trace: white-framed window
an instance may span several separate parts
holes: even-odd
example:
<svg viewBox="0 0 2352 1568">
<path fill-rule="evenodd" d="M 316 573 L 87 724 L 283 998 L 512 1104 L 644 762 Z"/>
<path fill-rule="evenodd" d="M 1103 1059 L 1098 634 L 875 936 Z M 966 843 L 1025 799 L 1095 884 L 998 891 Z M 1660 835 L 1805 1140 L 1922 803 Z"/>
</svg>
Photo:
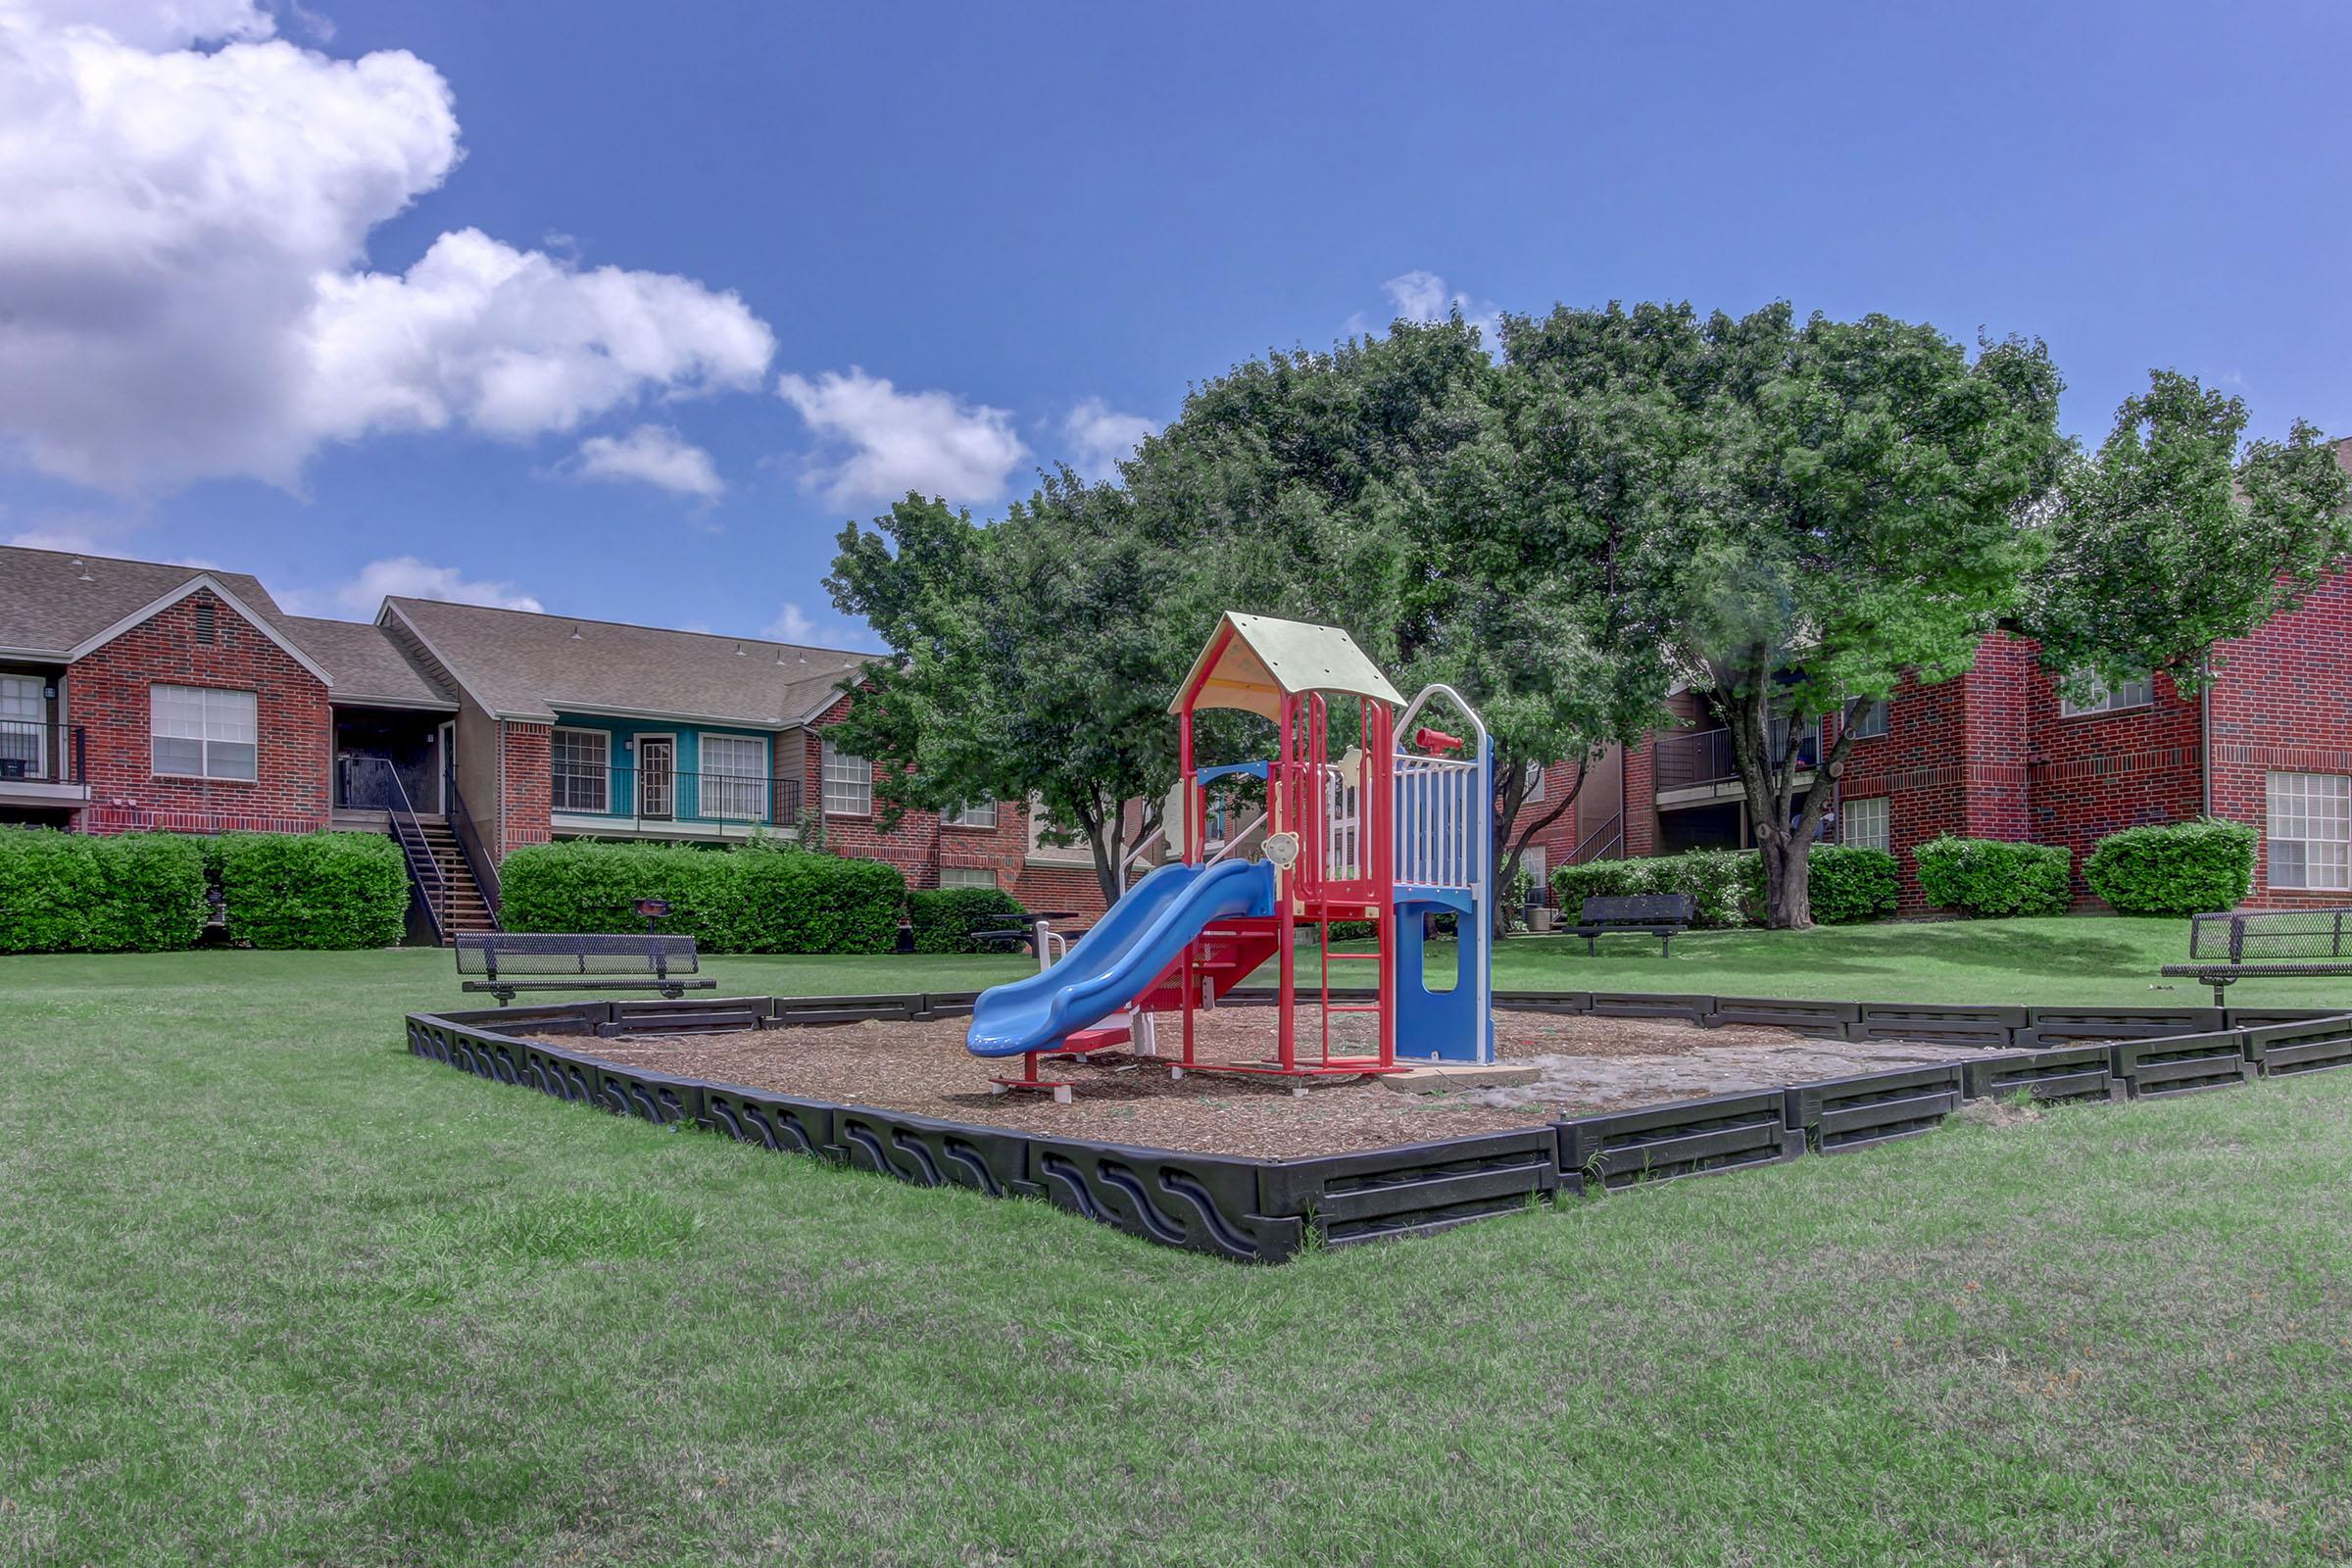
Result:
<svg viewBox="0 0 2352 1568">
<path fill-rule="evenodd" d="M 1546 771 L 1544 764 L 1530 761 L 1525 768 L 1525 782 L 1522 805 L 1541 804 L 1545 798 L 1546 784 Z"/>
<path fill-rule="evenodd" d="M 1880 698 L 1868 704 L 1855 718 L 1850 732 L 1856 740 L 1884 737 L 1887 732 L 1887 702 Z"/>
<path fill-rule="evenodd" d="M 1843 824 L 1842 840 L 1847 846 L 1891 851 L 1890 813 L 1889 801 L 1886 797 L 1847 799 L 1842 803 Z"/>
<path fill-rule="evenodd" d="M 45 679 L 32 675 L 0 674 L 0 762 L 24 762 L 24 771 L 37 777 L 46 771 Z"/>
<path fill-rule="evenodd" d="M 768 749 L 761 737 L 702 733 L 698 738 L 700 776 L 700 810 L 705 817 L 756 821 L 766 819 Z"/>
<path fill-rule="evenodd" d="M 2284 889 L 2342 890 L 2352 887 L 2352 778 L 2337 775 L 2275 772 L 2268 774 L 2268 885 Z"/>
<path fill-rule="evenodd" d="M 1521 869 L 1529 877 L 1532 895 L 1541 900 L 1547 886 L 1547 849 L 1541 845 L 1528 845 L 1521 854 Z"/>
<path fill-rule="evenodd" d="M 997 807 L 993 801 L 974 805 L 968 805 L 950 808 L 940 813 L 943 826 L 981 829 L 994 829 L 997 824 Z"/>
<path fill-rule="evenodd" d="M 1032 794 L 1027 805 L 1027 857 L 1032 859 L 1089 865 L 1093 864 L 1091 846 L 1082 838 L 1069 845 L 1044 843 L 1044 836 L 1054 829 L 1042 798 Z"/>
<path fill-rule="evenodd" d="M 160 685 L 151 686 L 152 769 L 156 774 L 248 781 L 257 778 L 257 698 L 254 692 Z"/>
<path fill-rule="evenodd" d="M 829 740 L 821 743 L 820 762 L 821 770 L 822 808 L 827 814 L 850 815 L 870 815 L 872 808 L 872 789 L 871 766 L 867 760 L 841 753 Z"/>
<path fill-rule="evenodd" d="M 943 866 L 940 873 L 940 885 L 943 889 L 973 887 L 996 888 L 1000 886 L 999 872 L 991 868 L 975 867 Z"/>
<path fill-rule="evenodd" d="M 551 808 L 556 811 L 603 814 L 610 810 L 610 734 L 603 730 L 557 728 L 551 734 L 552 789 Z"/>
<path fill-rule="evenodd" d="M 2111 689 L 2095 676 L 2090 677 L 2092 685 L 2088 701 L 2079 702 L 2061 695 L 2060 715 L 2070 717 L 2149 706 L 2154 702 L 2153 676 L 2141 675 L 2125 680 Z"/>
</svg>

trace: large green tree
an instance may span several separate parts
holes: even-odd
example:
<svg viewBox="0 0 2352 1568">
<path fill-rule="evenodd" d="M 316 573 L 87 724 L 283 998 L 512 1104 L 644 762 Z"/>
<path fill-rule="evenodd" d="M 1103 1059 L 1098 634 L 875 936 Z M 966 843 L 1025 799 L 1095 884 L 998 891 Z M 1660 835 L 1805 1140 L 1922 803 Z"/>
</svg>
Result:
<svg viewBox="0 0 2352 1568">
<path fill-rule="evenodd" d="M 886 821 L 909 806 L 937 808 L 985 801 L 1041 801 L 1054 835 L 1087 843 L 1105 898 L 1117 897 L 1121 862 L 1152 819 L 1134 820 L 1127 803 L 1156 800 L 1174 778 L 1174 738 L 1163 710 L 1169 688 L 1192 653 L 1168 622 L 1161 600 L 1171 564 L 1164 550 L 1137 524 L 1129 499 L 1115 485 L 1085 485 L 1065 470 L 991 526 L 934 500 L 909 495 L 870 527 L 846 526 L 827 586 L 841 611 L 864 617 L 894 656 L 867 665 L 836 743 L 876 762 Z"/>
<path fill-rule="evenodd" d="M 2092 680 L 2114 683 L 2161 669 L 2189 691 L 2206 681 L 2215 644 L 2246 635 L 2299 600 L 2352 549 L 2352 483 L 2318 428 L 2297 419 L 2284 441 L 2243 439 L 2249 415 L 2243 403 L 2176 371 L 2158 370 L 2145 393 L 2124 401 L 2101 447 L 2067 464 L 2055 507 L 2043 526 L 2048 553 L 2033 574 L 2020 623 L 2041 644 L 2043 662 L 2079 688 Z"/>
<path fill-rule="evenodd" d="M 1909 673 L 1930 684 L 1965 671 L 1982 637 L 2013 610 L 2034 548 L 2023 520 L 2053 483 L 2064 448 L 2055 423 L 2059 379 L 2041 344 L 2008 340 L 1969 351 L 1930 327 L 1874 316 L 1846 323 L 1817 316 L 1800 323 L 1784 302 L 1740 318 L 1674 306 L 1571 310 L 1505 325 L 1512 367 L 1550 395 L 1522 447 L 1551 445 L 1557 506 L 1591 519 L 1571 526 L 1577 535 L 1610 537 L 1613 578 L 1651 616 L 1650 631 L 1725 730 L 1765 871 L 1768 919 L 1777 928 L 1810 925 L 1807 850 L 1819 832 L 1834 791 L 1800 784 L 1840 773 L 1858 716 Z M 1844 716 L 1826 755 L 1804 756 L 1810 722 L 1830 710 Z"/>
<path fill-rule="evenodd" d="M 1660 645 L 1644 631 L 1645 601 L 1612 570 L 1616 545 L 1603 520 L 1558 506 L 1555 489 L 1573 478 L 1523 448 L 1548 414 L 1491 354 L 1474 327 L 1460 320 L 1396 324 L 1383 336 L 1345 343 L 1329 354 L 1276 354 L 1196 389 L 1175 423 L 1145 444 L 1126 472 L 1136 507 L 1165 538 L 1186 540 L 1194 585 L 1186 599 L 1202 625 L 1217 609 L 1240 609 L 1343 624 L 1408 695 L 1433 682 L 1450 685 L 1478 710 L 1495 744 L 1498 782 L 1494 817 L 1500 884 L 1507 887 L 1533 837 L 1574 806 L 1574 787 L 1530 806 L 1531 781 L 1551 763 L 1587 761 L 1607 743 L 1631 741 L 1658 716 L 1668 680 Z"/>
</svg>

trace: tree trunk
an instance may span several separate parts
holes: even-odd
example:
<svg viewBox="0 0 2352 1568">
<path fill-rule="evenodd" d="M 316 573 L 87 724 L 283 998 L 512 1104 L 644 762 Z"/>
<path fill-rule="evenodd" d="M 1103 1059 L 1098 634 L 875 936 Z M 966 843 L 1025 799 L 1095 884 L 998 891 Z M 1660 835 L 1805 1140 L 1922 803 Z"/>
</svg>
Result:
<svg viewBox="0 0 2352 1568">
<path fill-rule="evenodd" d="M 1801 824 L 1803 836 L 1791 829 L 1790 810 L 1801 727 L 1795 715 L 1789 715 L 1784 745 L 1772 745 L 1772 667 L 1760 660 L 1747 666 L 1715 666 L 1709 704 L 1727 727 L 1753 835 L 1762 859 L 1767 926 L 1772 929 L 1805 929 L 1811 927 L 1807 846 L 1819 804 L 1810 800 Z"/>
<path fill-rule="evenodd" d="M 1766 924 L 1771 929 L 1805 929 L 1811 927 L 1809 873 L 1809 845 L 1802 850 L 1794 844 L 1792 835 L 1783 832 L 1759 836 L 1766 900 Z"/>
<path fill-rule="evenodd" d="M 1505 851 L 1498 858 L 1495 883 L 1495 907 L 1490 911 L 1492 933 L 1496 939 L 1506 935 L 1510 911 L 1506 906 L 1508 893 L 1525 859 L 1526 852 L 1534 837 L 1548 828 L 1573 807 L 1588 779 L 1592 755 L 1589 753 L 1577 764 L 1576 779 L 1563 800 L 1553 805 L 1544 815 L 1514 835 L 1513 830 L 1524 802 L 1510 801 L 1508 792 L 1498 793 L 1497 844 Z"/>
</svg>

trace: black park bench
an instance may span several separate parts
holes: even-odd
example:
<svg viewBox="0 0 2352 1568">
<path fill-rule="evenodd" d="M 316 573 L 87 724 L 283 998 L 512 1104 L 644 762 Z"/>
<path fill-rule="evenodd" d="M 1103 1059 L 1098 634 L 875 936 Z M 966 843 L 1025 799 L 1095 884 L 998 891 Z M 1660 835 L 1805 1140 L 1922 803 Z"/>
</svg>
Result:
<svg viewBox="0 0 2352 1568">
<path fill-rule="evenodd" d="M 2227 986 L 2243 977 L 2352 976 L 2352 956 L 2347 956 L 2347 938 L 2352 936 L 2352 908 L 2212 913 L 2191 915 L 2190 962 L 2164 965 L 2161 972 L 2168 977 L 2192 977 L 2213 988 L 2215 1004 L 2223 1004 Z"/>
<path fill-rule="evenodd" d="M 465 980 L 464 991 L 493 993 L 502 1006 L 521 991 L 649 990 L 676 1000 L 688 989 L 713 989 L 716 981 L 698 977 L 699 959 L 693 936 L 652 934 L 562 934 L 490 932 L 459 934 L 455 939 L 458 973 L 481 978 Z"/>
<path fill-rule="evenodd" d="M 1695 898 L 1688 894 L 1600 896 L 1583 900 L 1579 922 L 1567 928 L 1567 934 L 1586 938 L 1590 955 L 1596 953 L 1596 940 L 1601 935 L 1617 933 L 1655 935 L 1660 939 L 1662 956 L 1670 956 L 1671 936 L 1687 930 L 1695 916 Z"/>
</svg>

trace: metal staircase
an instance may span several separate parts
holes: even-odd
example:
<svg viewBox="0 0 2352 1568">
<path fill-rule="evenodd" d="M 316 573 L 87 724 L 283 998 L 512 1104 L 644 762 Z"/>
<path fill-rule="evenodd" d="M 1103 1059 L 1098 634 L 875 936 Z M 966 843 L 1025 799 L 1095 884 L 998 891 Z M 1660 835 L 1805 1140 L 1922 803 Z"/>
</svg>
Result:
<svg viewBox="0 0 2352 1568">
<path fill-rule="evenodd" d="M 436 942 L 450 947 L 458 934 L 502 930 L 491 897 L 486 897 L 467 846 L 448 816 L 424 816 L 415 810 L 393 763 L 382 758 L 349 757 L 341 759 L 346 806 L 384 810 L 390 836 L 401 846 L 410 873 L 416 906 L 421 909 Z M 458 805 L 459 820 L 465 820 L 462 801 Z"/>
</svg>

